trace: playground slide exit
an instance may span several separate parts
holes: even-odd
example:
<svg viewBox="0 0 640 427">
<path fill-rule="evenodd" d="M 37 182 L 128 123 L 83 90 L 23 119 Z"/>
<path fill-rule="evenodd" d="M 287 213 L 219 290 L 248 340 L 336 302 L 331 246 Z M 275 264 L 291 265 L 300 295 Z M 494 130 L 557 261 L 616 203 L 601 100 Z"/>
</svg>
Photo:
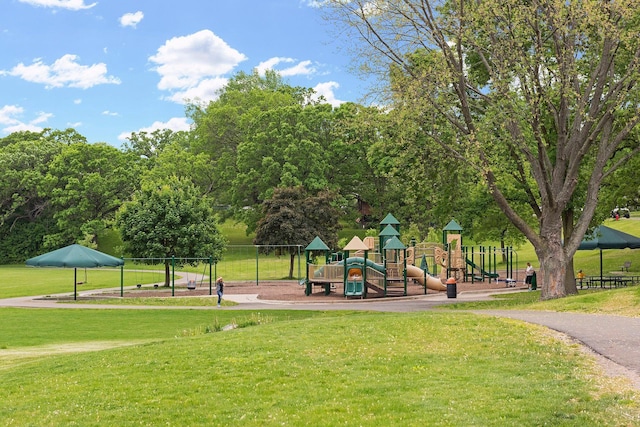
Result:
<svg viewBox="0 0 640 427">
<path fill-rule="evenodd" d="M 425 272 L 421 268 L 411 265 L 407 265 L 407 277 L 416 280 L 420 285 L 425 286 Z M 428 289 L 440 291 L 446 291 L 447 287 L 443 284 L 439 278 L 426 274 L 426 286 Z M 367 266 L 376 269 L 376 270 L 384 273 L 384 266 L 376 263 L 368 259 L 366 261 Z M 355 263 L 363 266 L 364 258 L 358 257 L 351 257 L 347 259 L 347 265 Z M 338 264 L 344 264 L 341 260 Z"/>
<path fill-rule="evenodd" d="M 407 265 L 407 276 L 417 281 L 420 285 L 425 286 L 425 272 L 421 268 L 411 265 Z M 447 289 L 446 285 L 443 284 L 439 278 L 426 274 L 426 288 L 439 291 L 446 291 Z"/>
</svg>

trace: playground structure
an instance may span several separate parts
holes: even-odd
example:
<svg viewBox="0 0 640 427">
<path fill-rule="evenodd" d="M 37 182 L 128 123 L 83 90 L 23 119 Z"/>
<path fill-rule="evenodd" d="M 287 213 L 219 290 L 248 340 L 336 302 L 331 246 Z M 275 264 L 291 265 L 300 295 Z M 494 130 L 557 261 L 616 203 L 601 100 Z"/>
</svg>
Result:
<svg viewBox="0 0 640 427">
<path fill-rule="evenodd" d="M 408 285 L 420 285 L 426 294 L 428 289 L 436 291 L 447 291 L 446 280 L 451 277 L 464 282 L 504 281 L 506 287 L 515 286 L 517 279 L 513 279 L 513 261 L 515 253 L 511 248 L 500 249 L 488 247 L 466 247 L 462 245 L 461 227 L 453 220 L 443 229 L 443 244 L 412 244 L 408 248 L 399 239 L 400 234 L 398 221 L 390 214 L 380 223 L 381 229 L 377 243 L 375 237 L 354 238 L 344 247 L 340 253 L 332 252 L 318 236 L 305 248 L 306 262 L 306 278 L 300 283 L 305 285 L 305 294 L 310 296 L 316 286 L 321 287 L 326 295 L 338 290 L 341 285 L 345 297 L 358 296 L 365 299 L 371 290 L 381 296 L 406 296 Z M 506 275 L 502 279 L 497 271 L 498 255 L 506 266 Z M 429 260 L 433 270 L 429 272 Z M 415 265 L 419 259 L 420 266 Z"/>
</svg>

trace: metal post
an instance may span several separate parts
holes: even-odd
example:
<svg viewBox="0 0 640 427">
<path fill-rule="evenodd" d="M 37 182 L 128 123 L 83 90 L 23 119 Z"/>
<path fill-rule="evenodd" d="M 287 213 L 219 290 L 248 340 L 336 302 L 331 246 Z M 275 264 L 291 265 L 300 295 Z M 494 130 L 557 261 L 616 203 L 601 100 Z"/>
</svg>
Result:
<svg viewBox="0 0 640 427">
<path fill-rule="evenodd" d="M 299 281 L 301 277 L 301 245 L 297 245 L 297 249 L 298 265 L 298 276 L 297 280 Z"/>
<path fill-rule="evenodd" d="M 256 246 L 256 286 L 258 286 L 259 282 L 259 248 L 260 247 Z"/>
<path fill-rule="evenodd" d="M 175 296 L 175 256 L 173 256 L 171 257 L 172 265 L 172 296 Z"/>
<path fill-rule="evenodd" d="M 212 293 L 212 256 L 210 256 L 209 259 L 209 294 L 211 297 Z"/>
<path fill-rule="evenodd" d="M 123 265 L 121 265 L 120 277 L 121 279 L 121 295 L 119 296 L 123 297 L 124 278 L 124 258 L 121 257 L 121 258 L 123 261 Z"/>
</svg>

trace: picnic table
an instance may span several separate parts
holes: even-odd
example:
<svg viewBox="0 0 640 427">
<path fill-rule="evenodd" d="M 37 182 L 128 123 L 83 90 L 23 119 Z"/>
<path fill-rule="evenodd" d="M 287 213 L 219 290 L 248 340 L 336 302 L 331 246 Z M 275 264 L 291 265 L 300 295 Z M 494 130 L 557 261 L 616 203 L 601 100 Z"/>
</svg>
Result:
<svg viewBox="0 0 640 427">
<path fill-rule="evenodd" d="M 609 288 L 617 287 L 624 287 L 630 284 L 634 284 L 636 281 L 636 276 L 609 275 L 607 276 L 589 276 L 579 282 L 581 289 L 585 284 L 588 288 L 592 287 Z"/>
</svg>

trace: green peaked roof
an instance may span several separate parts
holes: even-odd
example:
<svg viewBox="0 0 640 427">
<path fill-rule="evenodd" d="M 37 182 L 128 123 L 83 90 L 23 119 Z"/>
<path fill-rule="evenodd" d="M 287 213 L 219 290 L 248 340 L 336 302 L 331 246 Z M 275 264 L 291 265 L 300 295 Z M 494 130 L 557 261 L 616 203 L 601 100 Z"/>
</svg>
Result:
<svg viewBox="0 0 640 427">
<path fill-rule="evenodd" d="M 384 247 L 384 250 L 401 250 L 406 249 L 406 246 L 395 236 L 390 239 L 389 240 Z"/>
<path fill-rule="evenodd" d="M 305 248 L 305 251 L 326 251 L 330 250 L 328 246 L 324 243 L 320 237 L 316 236 L 312 242 Z"/>
<path fill-rule="evenodd" d="M 390 213 L 379 223 L 382 225 L 398 225 L 401 223 Z"/>
<path fill-rule="evenodd" d="M 456 221 L 452 219 L 444 228 L 443 231 L 463 231 L 463 229 Z"/>
<path fill-rule="evenodd" d="M 107 266 L 119 266 L 124 265 L 124 260 L 78 244 L 73 244 L 29 259 L 25 262 L 27 266 L 48 267 L 93 268 Z"/>
<path fill-rule="evenodd" d="M 384 236 L 382 237 L 391 236 L 398 236 L 401 234 L 390 224 L 389 223 L 379 234 L 379 236 Z"/>
</svg>

